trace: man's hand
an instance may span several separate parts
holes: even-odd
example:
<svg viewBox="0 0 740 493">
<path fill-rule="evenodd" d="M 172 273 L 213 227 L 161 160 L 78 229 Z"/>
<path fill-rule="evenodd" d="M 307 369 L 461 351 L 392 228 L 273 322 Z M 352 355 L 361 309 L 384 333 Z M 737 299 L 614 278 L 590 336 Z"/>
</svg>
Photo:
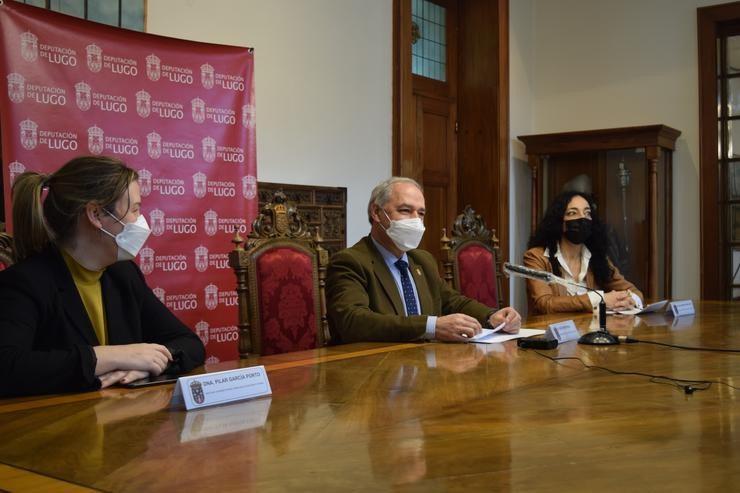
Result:
<svg viewBox="0 0 740 493">
<path fill-rule="evenodd" d="M 452 314 L 438 317 L 436 321 L 435 332 L 435 339 L 440 341 L 457 342 L 465 342 L 470 338 L 481 332 L 481 324 L 473 317 L 460 313 Z"/>
<path fill-rule="evenodd" d="M 512 333 L 518 333 L 521 327 L 521 316 L 516 310 L 510 307 L 506 307 L 496 312 L 489 317 L 489 322 L 492 327 L 497 327 L 502 323 L 506 323 L 502 329 L 503 332 Z"/>
</svg>

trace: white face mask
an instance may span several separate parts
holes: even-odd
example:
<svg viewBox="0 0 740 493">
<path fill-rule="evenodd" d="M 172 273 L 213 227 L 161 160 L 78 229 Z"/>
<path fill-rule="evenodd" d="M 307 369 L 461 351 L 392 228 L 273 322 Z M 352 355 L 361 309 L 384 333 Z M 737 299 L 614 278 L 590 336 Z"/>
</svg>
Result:
<svg viewBox="0 0 740 493">
<path fill-rule="evenodd" d="M 387 213 L 382 210 L 391 223 L 385 231 L 398 249 L 404 252 L 417 248 L 425 231 L 424 224 L 420 218 L 414 218 L 398 220 L 391 220 Z"/>
<path fill-rule="evenodd" d="M 114 238 L 118 246 L 118 261 L 133 260 L 141 249 L 151 233 L 150 229 L 144 215 L 140 215 L 134 223 L 124 223 L 106 210 L 105 212 L 115 219 L 124 226 L 123 230 L 119 233 L 114 235 L 101 227 L 102 231 Z"/>
</svg>

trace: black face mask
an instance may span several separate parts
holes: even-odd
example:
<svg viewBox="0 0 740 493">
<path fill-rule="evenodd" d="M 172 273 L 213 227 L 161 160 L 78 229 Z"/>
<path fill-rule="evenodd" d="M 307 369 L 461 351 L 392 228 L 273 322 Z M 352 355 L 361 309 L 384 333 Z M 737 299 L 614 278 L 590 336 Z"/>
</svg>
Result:
<svg viewBox="0 0 740 493">
<path fill-rule="evenodd" d="M 590 238 L 592 229 L 592 220 L 587 218 L 580 218 L 577 219 L 565 221 L 565 230 L 564 235 L 567 240 L 574 244 L 581 244 Z"/>
</svg>

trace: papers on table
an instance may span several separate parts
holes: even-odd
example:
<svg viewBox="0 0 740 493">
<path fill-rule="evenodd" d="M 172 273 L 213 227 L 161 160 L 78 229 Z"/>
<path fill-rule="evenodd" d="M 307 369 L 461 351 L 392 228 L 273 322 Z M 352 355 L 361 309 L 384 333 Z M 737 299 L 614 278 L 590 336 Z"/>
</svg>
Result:
<svg viewBox="0 0 740 493">
<path fill-rule="evenodd" d="M 499 343 L 514 339 L 527 337 L 544 334 L 545 331 L 540 329 L 535 329 L 521 328 L 518 333 L 513 334 L 490 329 L 483 329 L 483 332 L 472 338 L 468 342 L 488 344 Z"/>
<path fill-rule="evenodd" d="M 642 309 L 632 308 L 634 309 L 614 310 L 608 310 L 607 314 L 635 315 L 657 312 L 664 310 L 667 304 L 668 304 L 668 300 L 662 300 L 657 302 L 650 304 L 646 306 Z"/>
<path fill-rule="evenodd" d="M 497 326 L 492 329 L 483 328 L 481 332 L 475 336 L 470 339 L 471 342 L 479 342 L 482 340 L 487 338 L 493 334 L 497 333 L 501 331 L 505 325 L 505 322 Z"/>
</svg>

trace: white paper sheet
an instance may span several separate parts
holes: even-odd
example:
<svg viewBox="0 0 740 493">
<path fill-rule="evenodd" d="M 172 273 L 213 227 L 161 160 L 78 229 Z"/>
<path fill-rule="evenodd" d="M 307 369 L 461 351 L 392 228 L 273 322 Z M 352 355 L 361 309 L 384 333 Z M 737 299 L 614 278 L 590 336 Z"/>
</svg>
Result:
<svg viewBox="0 0 740 493">
<path fill-rule="evenodd" d="M 546 330 L 536 329 L 521 328 L 519 332 L 515 334 L 512 334 L 504 332 L 494 332 L 488 328 L 488 334 L 482 337 L 481 338 L 482 333 L 475 337 L 471 338 L 470 342 L 488 344 L 499 343 L 514 339 L 527 337 L 544 334 Z"/>
<path fill-rule="evenodd" d="M 667 300 L 662 300 L 657 302 L 656 302 L 649 305 L 640 310 L 636 308 L 632 309 L 613 311 L 615 310 L 607 310 L 607 314 L 635 315 L 656 312 L 663 310 L 668 302 Z"/>
</svg>

